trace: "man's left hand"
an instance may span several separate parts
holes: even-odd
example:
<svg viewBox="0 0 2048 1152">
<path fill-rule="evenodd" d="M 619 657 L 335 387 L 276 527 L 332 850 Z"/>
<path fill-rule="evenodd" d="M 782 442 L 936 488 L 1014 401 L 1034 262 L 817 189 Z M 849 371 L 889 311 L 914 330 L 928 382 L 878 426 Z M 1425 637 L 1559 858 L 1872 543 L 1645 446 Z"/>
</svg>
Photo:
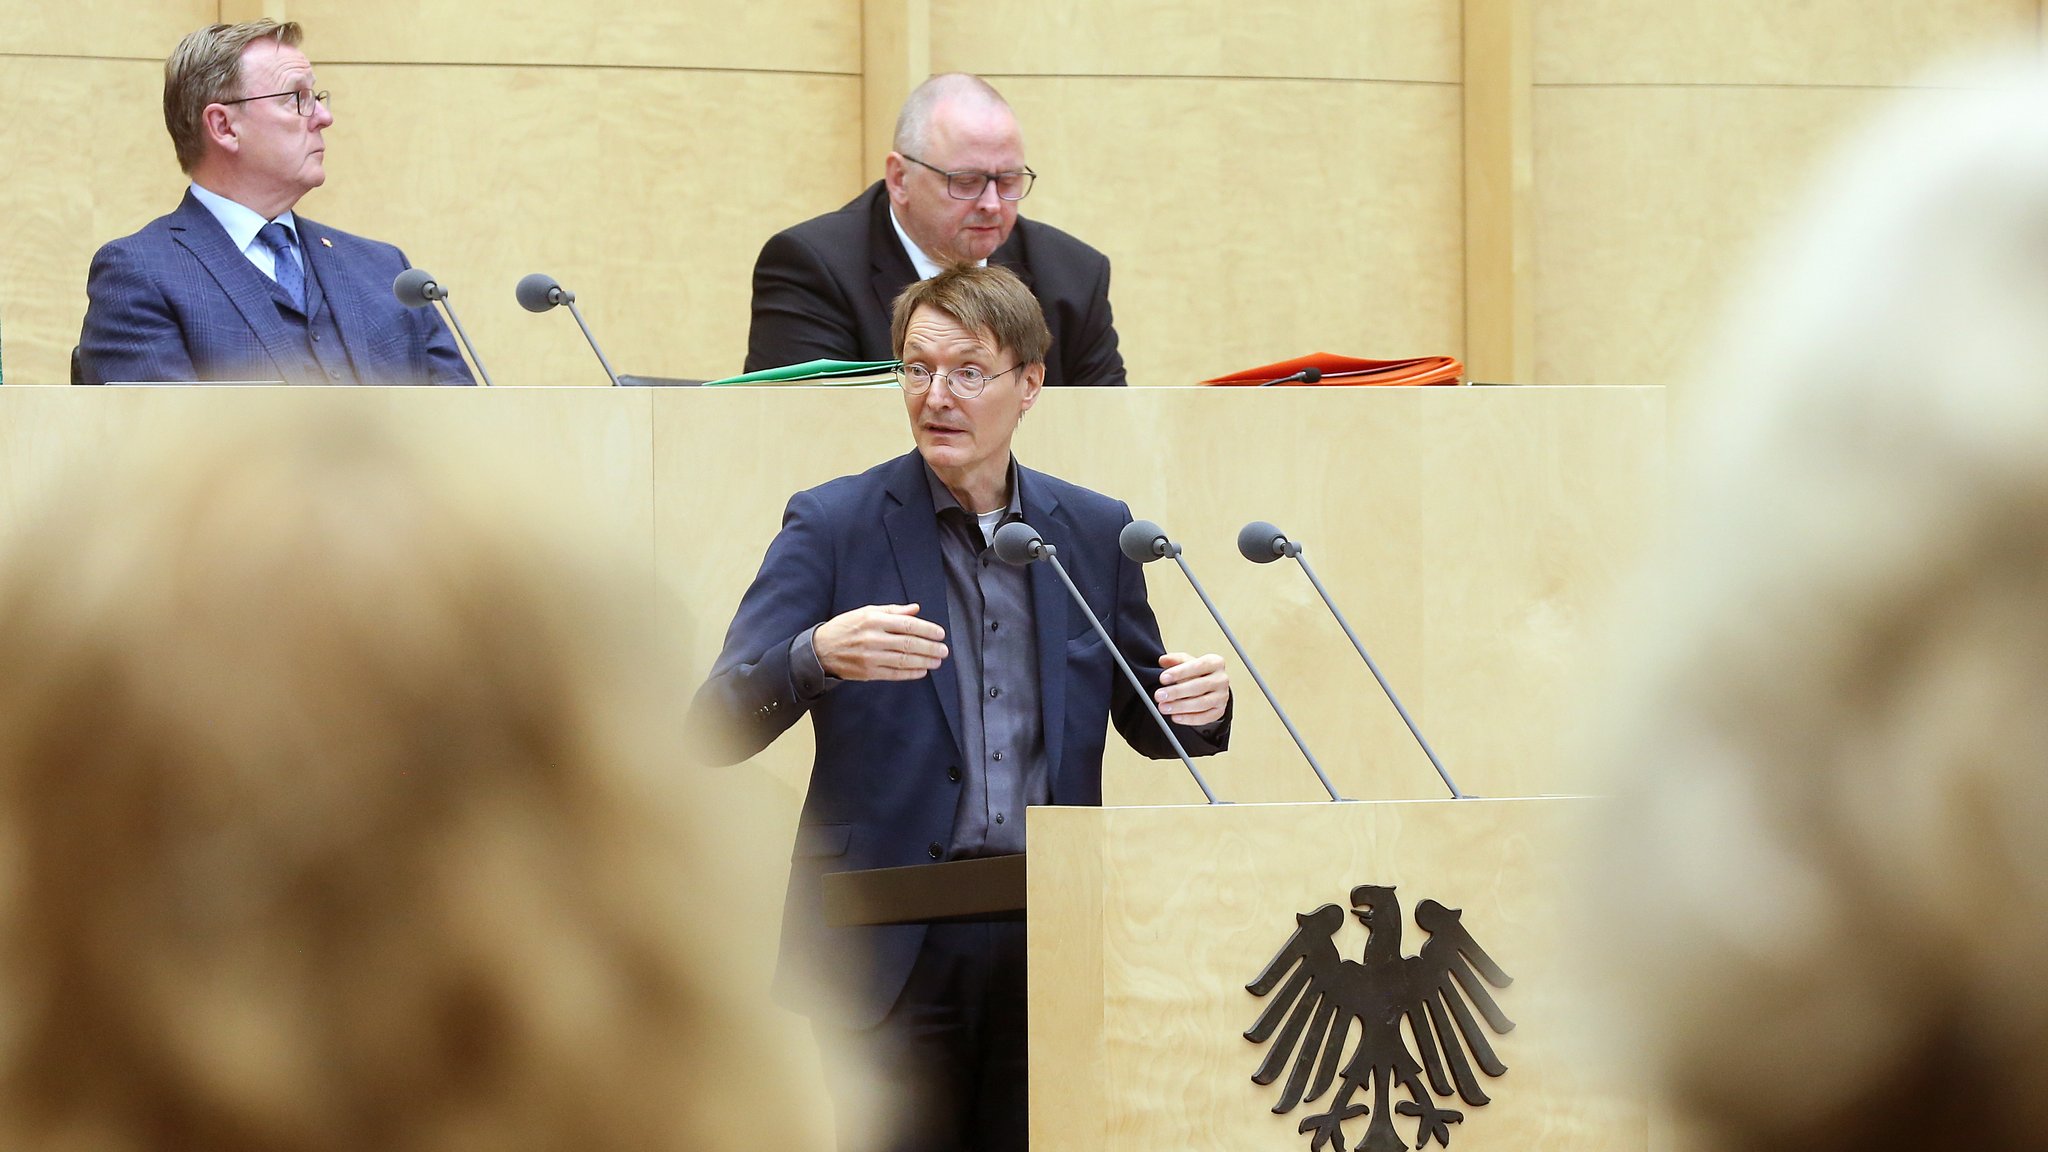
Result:
<svg viewBox="0 0 2048 1152">
<path fill-rule="evenodd" d="M 1185 653 L 1166 653 L 1158 660 L 1162 669 L 1161 686 L 1155 693 L 1155 700 L 1162 714 L 1175 723 L 1191 727 L 1202 727 L 1223 718 L 1230 701 L 1230 686 L 1223 657 L 1213 653 L 1193 658 Z"/>
</svg>

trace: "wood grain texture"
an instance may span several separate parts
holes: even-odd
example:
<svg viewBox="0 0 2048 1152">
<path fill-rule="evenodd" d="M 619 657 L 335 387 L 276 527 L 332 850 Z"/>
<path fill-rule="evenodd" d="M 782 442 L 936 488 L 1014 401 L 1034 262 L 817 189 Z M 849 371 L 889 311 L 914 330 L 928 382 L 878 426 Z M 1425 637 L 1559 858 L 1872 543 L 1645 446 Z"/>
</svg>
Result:
<svg viewBox="0 0 2048 1152">
<path fill-rule="evenodd" d="M 868 0 L 862 6 L 862 157 L 864 178 L 870 182 L 885 176 L 885 158 L 893 148 L 895 123 L 908 94 L 932 74 L 930 0 Z"/>
<path fill-rule="evenodd" d="M 1413 909 L 1425 897 L 1463 911 L 1463 925 L 1515 981 L 1495 995 L 1516 1028 L 1492 1041 L 1508 1071 L 1483 1083 L 1491 1104 L 1467 1106 L 1452 1135 L 1459 1152 L 1517 1149 L 1644 1149 L 1649 1135 L 1645 1106 L 1587 1057 L 1585 1014 L 1567 922 L 1573 908 L 1572 844 L 1587 801 L 1477 800 L 1344 804 L 1031 810 L 1028 827 L 1032 1134 L 1033 1146 L 1079 1150 L 1308 1148 L 1296 1127 L 1314 1104 L 1274 1115 L 1279 1088 L 1250 1081 L 1266 1050 L 1242 1038 L 1266 1003 L 1244 989 L 1293 934 L 1297 915 L 1331 903 L 1346 907 L 1351 886 L 1366 883 L 1394 886 L 1402 904 L 1404 954 L 1414 954 L 1427 936 L 1413 924 Z M 1346 959 L 1361 955 L 1366 931 L 1348 918 L 1336 941 Z M 1355 1142 L 1367 1121 L 1346 1132 Z"/>
<path fill-rule="evenodd" d="M 79 338 L 89 260 L 102 242 L 133 231 L 175 206 L 185 184 L 161 120 L 161 60 L 84 60 L 47 57 L 0 57 L 0 166 L 8 175 L 0 184 L 0 218 L 7 221 L 7 242 L 0 246 L 0 322 L 4 322 L 7 384 L 65 384 L 69 378 L 69 354 Z"/>
<path fill-rule="evenodd" d="M 68 0 L 62 4 L 44 0 L 0 0 L 0 54 L 152 60 L 160 64 L 182 36 L 219 18 L 219 0 Z M 6 119 L 14 119 L 17 104 L 0 104 Z M 109 103 L 102 108 L 117 109 L 124 105 Z"/>
<path fill-rule="evenodd" d="M 1000 84 L 1021 118 L 1031 163 L 1043 176 L 1024 205 L 1027 215 L 1069 231 L 1112 257 L 1112 303 L 1132 384 L 1184 384 L 1314 350 L 1384 358 L 1464 352 L 1460 90 L 1442 85 L 1248 80 L 1028 78 Z"/>
<path fill-rule="evenodd" d="M 1530 0 L 1465 0 L 1464 168 L 1466 376 L 1470 380 L 1522 383 L 1533 379 L 1534 216 L 1533 93 L 1531 79 Z"/>
<path fill-rule="evenodd" d="M 738 5 L 712 0 L 673 0 L 566 6 L 546 0 L 289 0 L 290 16 L 307 27 L 307 49 L 314 59 L 351 62 L 589 65 L 856 74 L 860 73 L 861 0 L 768 0 Z"/>
<path fill-rule="evenodd" d="M 321 79 L 336 92 L 326 186 L 306 198 L 301 209 L 317 220 L 401 245 L 416 265 L 433 270 L 450 289 L 463 322 L 500 384 L 605 384 L 607 380 L 566 309 L 536 316 L 518 308 L 512 288 L 526 273 L 545 271 L 573 290 L 592 330 L 620 373 L 712 379 L 740 371 L 749 321 L 751 268 L 762 243 L 781 227 L 841 204 L 860 189 L 858 78 L 626 69 L 464 68 L 451 86 L 444 70 L 425 66 L 322 66 Z"/>
<path fill-rule="evenodd" d="M 1215 390 L 1047 392 L 1017 440 L 1020 461 L 1122 499 L 1180 539 L 1194 568 L 1346 796 L 1425 797 L 1443 794 L 1440 781 L 1297 567 L 1248 565 L 1233 551 L 1237 528 L 1254 519 L 1273 520 L 1307 545 L 1310 560 L 1463 788 L 1480 796 L 1578 791 L 1586 778 L 1567 757 L 1574 687 L 1594 651 L 1597 617 L 1650 531 L 1663 487 L 1663 394 L 1641 389 Z M 699 621 L 696 669 L 705 670 L 793 492 L 909 450 L 900 397 L 888 391 L 723 390 L 656 396 L 656 547 L 664 602 L 691 604 Z M 1233 655 L 1238 696 L 1232 752 L 1203 766 L 1218 795 L 1237 801 L 1311 800 L 1322 791 Z M 1183 803 L 1201 796 L 1178 763 L 1145 761 L 1113 738 L 1103 771 L 1109 804 Z M 1152 567 L 1147 582 L 1169 648 L 1228 653 L 1227 643 L 1176 569 Z M 811 759 L 808 726 L 801 724 L 756 760 L 800 796 Z"/>
<path fill-rule="evenodd" d="M 1536 93 L 1536 383 L 1673 384 L 1690 372 L 1707 331 L 1718 321 L 1739 272 L 1749 266 L 1845 133 L 1903 94 L 1883 89 L 1670 88 L 1537 88 Z M 1913 98 L 1943 99 L 1932 91 Z"/>
<path fill-rule="evenodd" d="M 1302 77 L 1457 82 L 1460 76 L 1458 7 L 1440 0 L 1374 0 L 1373 4 L 1313 3 L 1286 0 L 932 0 L 934 67 L 1000 76 L 1163 75 Z"/>
<path fill-rule="evenodd" d="M 1535 0 L 1535 71 L 1537 84 L 1672 84 L 1899 85 L 1914 82 L 1928 65 L 1952 55 L 2000 43 L 2031 47 L 2041 14 L 2036 0 L 1769 0 Z"/>
</svg>

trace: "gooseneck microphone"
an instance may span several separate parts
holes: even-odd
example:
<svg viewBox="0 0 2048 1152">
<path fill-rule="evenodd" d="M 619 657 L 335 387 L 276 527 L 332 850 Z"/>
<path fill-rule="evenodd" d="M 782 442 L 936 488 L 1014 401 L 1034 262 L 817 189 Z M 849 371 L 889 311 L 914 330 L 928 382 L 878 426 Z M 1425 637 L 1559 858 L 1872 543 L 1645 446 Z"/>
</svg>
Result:
<svg viewBox="0 0 2048 1152">
<path fill-rule="evenodd" d="M 1119 536 L 1119 547 L 1126 557 L 1142 565 L 1169 556 L 1175 561 L 1306 759 L 1333 802 L 1342 798 L 1245 650 L 1184 559 L 1182 546 L 1170 539 L 1157 524 L 1148 520 L 1136 520 L 1125 526 Z"/>
<path fill-rule="evenodd" d="M 1022 521 L 1013 521 L 998 528 L 992 541 L 993 550 L 1003 562 L 1022 567 L 1043 559 L 1056 572 L 1085 617 L 1104 642 L 1109 653 L 1159 728 L 1210 804 L 1218 804 L 1218 800 L 1158 709 L 1150 693 L 1132 670 L 1097 616 L 1092 611 L 1058 559 L 1055 547 L 1045 542 L 1035 530 Z"/>
<path fill-rule="evenodd" d="M 1258 387 L 1267 387 L 1292 383 L 1297 381 L 1308 384 L 1314 384 L 1320 381 L 1322 374 L 1319 368 L 1312 366 L 1302 369 L 1290 375 L 1261 383 Z"/>
<path fill-rule="evenodd" d="M 409 309 L 427 308 L 435 302 L 439 303 L 486 386 L 493 385 L 489 375 L 448 300 L 448 293 L 431 274 L 420 268 L 410 267 L 401 272 L 393 281 L 392 290 L 399 302 Z"/>
<path fill-rule="evenodd" d="M 1270 522 L 1252 522 L 1241 529 L 1237 541 L 1238 550 L 1246 559 L 1259 564 L 1270 563 L 1282 557 L 1291 557 L 1297 561 L 1411 732 L 1454 798 L 1465 798 L 1424 736 L 1303 555 L 1303 548 Z"/>
<path fill-rule="evenodd" d="M 567 305 L 613 386 L 619 386 L 618 377 L 596 341 L 575 303 L 575 294 L 564 288 L 552 277 L 542 272 L 524 276 L 515 287 L 515 295 L 520 305 L 530 312 L 541 313 L 563 304 Z"/>
</svg>

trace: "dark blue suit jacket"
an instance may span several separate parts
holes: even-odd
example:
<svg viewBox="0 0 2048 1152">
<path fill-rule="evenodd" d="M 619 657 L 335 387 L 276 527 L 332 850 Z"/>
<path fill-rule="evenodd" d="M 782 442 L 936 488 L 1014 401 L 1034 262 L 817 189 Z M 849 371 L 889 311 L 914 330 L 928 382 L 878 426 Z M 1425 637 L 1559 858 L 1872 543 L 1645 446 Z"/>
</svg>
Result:
<svg viewBox="0 0 2048 1152">
<path fill-rule="evenodd" d="M 810 705 L 817 749 L 797 836 L 784 920 L 778 987 L 815 1013 L 821 1008 L 852 1028 L 880 1021 L 900 993 L 924 936 L 924 925 L 834 930 L 823 925 L 819 877 L 830 871 L 931 863 L 931 848 L 949 843 L 961 786 L 948 770 L 960 766 L 958 682 L 950 661 L 914 682 L 841 682 Z M 790 676 L 790 645 L 802 632 L 843 612 L 870 604 L 917 603 L 922 616 L 951 631 L 936 517 L 922 459 L 916 452 L 793 496 L 755 580 L 744 596 L 712 673 L 692 702 L 691 734 L 717 763 L 734 763 L 764 748 L 805 713 Z M 1048 564 L 1031 567 L 1031 595 L 1037 638 L 1044 743 L 1053 804 L 1099 805 L 1107 721 L 1147 757 L 1171 758 L 1172 750 Z M 1135 671 L 1156 690 L 1163 649 L 1141 568 L 1119 552 L 1116 536 L 1131 517 L 1124 503 L 1042 473 L 1018 467 L 1024 516 L 1057 553 Z M 851 1001 L 824 1005 L 802 1000 L 804 985 L 789 979 L 822 957 Z M 1214 754 L 1228 743 L 1227 721 L 1206 741 L 1193 728 L 1175 727 L 1190 755 Z"/>
<path fill-rule="evenodd" d="M 282 380 L 288 383 L 332 383 L 309 355 L 304 338 L 279 315 L 267 279 L 233 243 L 216 218 L 188 192 L 176 210 L 129 236 L 104 244 L 91 263 L 87 288 L 89 299 L 79 346 L 83 382 L 134 381 Z M 300 215 L 296 223 L 310 271 L 316 275 L 361 384 L 473 384 L 473 380 L 445 324 L 432 308 L 407 309 L 392 295 L 391 282 L 408 264 L 399 248 L 320 225 Z"/>
</svg>

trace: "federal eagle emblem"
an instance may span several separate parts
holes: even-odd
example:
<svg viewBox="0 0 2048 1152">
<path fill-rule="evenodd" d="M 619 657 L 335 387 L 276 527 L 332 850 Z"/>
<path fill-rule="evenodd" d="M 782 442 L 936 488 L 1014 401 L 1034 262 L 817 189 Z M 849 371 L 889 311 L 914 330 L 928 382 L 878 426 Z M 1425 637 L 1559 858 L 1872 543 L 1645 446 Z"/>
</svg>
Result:
<svg viewBox="0 0 2048 1152">
<path fill-rule="evenodd" d="M 1332 903 L 1296 917 L 1298 928 L 1247 990 L 1261 998 L 1280 987 L 1244 1037 L 1257 1045 L 1279 1035 L 1252 1080 L 1270 1085 L 1293 1058 L 1293 1067 L 1272 1111 L 1285 1115 L 1304 1100 L 1316 1102 L 1342 1073 L 1327 1110 L 1303 1119 L 1297 1131 L 1313 1134 L 1309 1152 L 1347 1150 L 1342 1123 L 1370 1114 L 1361 1152 L 1405 1152 L 1394 1125 L 1393 1114 L 1417 1118 L 1414 1149 L 1424 1149 L 1432 1138 L 1448 1150 L 1451 1124 L 1463 1121 L 1463 1112 L 1438 1106 L 1436 1097 L 1456 1095 L 1472 1107 L 1490 1102 L 1472 1065 L 1494 1078 L 1507 1072 L 1472 1012 L 1475 1007 L 1495 1034 L 1505 1034 L 1514 1028 L 1481 980 L 1504 989 L 1512 979 L 1483 951 L 1461 922 L 1461 912 L 1425 898 L 1414 911 L 1417 925 L 1430 935 L 1417 956 L 1401 955 L 1402 911 L 1391 886 L 1359 885 L 1349 893 L 1353 912 L 1368 931 L 1362 963 L 1340 959 L 1335 939 L 1344 922 L 1344 911 Z M 1389 1112 L 1390 1092 L 1398 1086 L 1409 1095 Z M 1372 1105 L 1351 1101 L 1370 1085 Z M 1401 1024 L 1405 1019 L 1419 1053 L 1412 1052 Z"/>
</svg>

